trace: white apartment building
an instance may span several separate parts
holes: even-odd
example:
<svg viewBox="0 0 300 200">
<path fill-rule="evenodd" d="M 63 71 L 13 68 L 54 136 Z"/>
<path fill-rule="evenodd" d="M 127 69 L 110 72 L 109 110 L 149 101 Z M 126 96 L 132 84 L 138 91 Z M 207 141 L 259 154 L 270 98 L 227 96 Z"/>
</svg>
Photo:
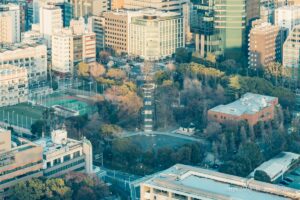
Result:
<svg viewBox="0 0 300 200">
<path fill-rule="evenodd" d="M 234 176 L 221 173 L 210 170 L 184 165 L 178 164 L 162 172 L 156 174 L 149 178 L 145 178 L 140 185 L 140 200 L 167 200 L 165 199 L 173 200 L 181 199 L 192 200 L 227 200 L 231 199 L 252 200 L 279 200 L 298 199 L 300 198 L 300 194 L 299 190 L 257 181 L 253 179 Z"/>
<path fill-rule="evenodd" d="M 71 30 L 66 29 L 62 29 L 62 30 L 56 32 L 52 37 L 52 70 L 63 74 L 70 73 L 71 73 L 72 75 L 74 66 L 73 65 L 73 55 L 72 51 L 73 41 L 73 34 Z"/>
<path fill-rule="evenodd" d="M 15 43 L 20 42 L 21 35 L 20 34 L 20 9 L 19 5 L 13 4 L 7 4 L 5 5 L 0 5 L 0 44 L 3 43 Z"/>
<path fill-rule="evenodd" d="M 27 69 L 23 67 L 18 67 L 11 65 L 4 65 L 0 66 L 0 107 L 4 106 L 13 105 L 24 102 L 28 102 L 28 84 Z"/>
<path fill-rule="evenodd" d="M 282 61 L 283 67 L 285 67 L 286 68 L 289 73 L 289 74 L 293 80 L 297 80 L 299 79 L 300 71 L 299 73 L 300 65 L 300 25 L 296 25 L 298 26 L 295 26 L 284 43 L 283 48 L 283 63 Z"/>
<path fill-rule="evenodd" d="M 78 20 L 72 20 L 69 28 L 62 29 L 55 32 L 52 38 L 52 70 L 58 73 L 65 74 L 73 74 L 74 70 L 74 65 L 82 61 L 95 61 L 96 57 L 96 34 L 88 30 L 85 24 L 83 19 Z"/>
<path fill-rule="evenodd" d="M 148 9 L 146 10 L 142 10 L 140 16 L 132 17 L 129 27 L 129 43 L 128 54 L 134 56 L 139 56 L 147 60 L 156 60 L 170 56 L 175 53 L 176 49 L 185 46 L 185 39 L 183 18 L 180 13 L 172 12 L 165 12 L 152 9 Z"/>
<path fill-rule="evenodd" d="M 63 28 L 62 9 L 53 5 L 45 5 L 41 7 L 40 6 L 39 14 L 40 20 L 39 25 L 40 23 L 40 32 L 42 35 L 47 41 L 47 47 L 49 48 L 51 47 L 51 43 L 52 35 L 53 35 L 55 31 L 62 29 Z"/>
<path fill-rule="evenodd" d="M 88 173 L 92 173 L 93 171 L 92 160 L 93 162 L 92 146 L 89 140 L 84 138 L 80 141 L 68 138 L 67 136 L 67 132 L 65 129 L 53 130 L 50 137 L 42 138 L 33 142 L 43 148 L 43 171 L 45 177 L 56 177 L 61 176 L 71 171 L 78 171 Z"/>
<path fill-rule="evenodd" d="M 292 31 L 294 27 L 295 26 L 300 24 L 300 6 L 282 6 L 284 7 L 280 7 L 275 10 L 275 17 L 274 24 L 284 29 L 286 29 L 288 35 L 290 31 Z"/>
<path fill-rule="evenodd" d="M 20 44 L 9 45 L 1 48 L 0 51 L 0 66 L 4 65 L 9 64 L 20 67 L 24 67 L 27 69 L 28 73 L 28 78 L 29 84 L 32 84 L 40 82 L 38 81 L 43 81 L 47 79 L 47 48 L 45 45 L 37 44 L 26 44 L 18 43 Z"/>
</svg>

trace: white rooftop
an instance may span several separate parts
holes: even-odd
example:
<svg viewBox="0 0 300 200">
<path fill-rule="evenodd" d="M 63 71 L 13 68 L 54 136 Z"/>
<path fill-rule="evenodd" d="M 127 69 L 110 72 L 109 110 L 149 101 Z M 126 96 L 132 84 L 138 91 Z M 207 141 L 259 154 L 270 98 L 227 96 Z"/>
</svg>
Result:
<svg viewBox="0 0 300 200">
<path fill-rule="evenodd" d="M 209 110 L 211 111 L 218 112 L 233 115 L 240 116 L 244 114 L 253 114 L 257 112 L 266 107 L 270 106 L 270 102 L 275 100 L 278 97 L 274 97 L 263 95 L 251 93 L 246 93 L 239 99 L 229 104 L 225 105 L 219 105 Z"/>
<path fill-rule="evenodd" d="M 158 174 L 151 177 L 142 184 L 155 188 L 174 192 L 196 198 L 207 197 L 208 199 L 229 200 L 282 200 L 300 198 L 300 191 L 284 187 L 261 182 L 251 179 L 238 177 L 200 168 L 178 164 Z"/>
<path fill-rule="evenodd" d="M 282 174 L 289 170 L 291 163 L 293 163 L 293 161 L 300 159 L 300 155 L 298 154 L 293 153 L 289 152 L 283 152 L 281 153 L 275 157 L 263 163 L 253 171 L 250 175 L 252 177 L 254 177 L 254 174 L 256 170 L 260 170 L 266 172 L 271 179 L 271 180 L 275 179 Z"/>
</svg>

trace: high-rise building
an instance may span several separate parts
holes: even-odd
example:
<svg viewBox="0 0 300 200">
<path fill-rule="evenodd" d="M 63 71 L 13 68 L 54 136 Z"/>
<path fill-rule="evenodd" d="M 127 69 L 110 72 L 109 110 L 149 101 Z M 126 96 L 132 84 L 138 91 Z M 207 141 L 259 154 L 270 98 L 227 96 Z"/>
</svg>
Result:
<svg viewBox="0 0 300 200">
<path fill-rule="evenodd" d="M 5 5 L 0 5 L 0 44 L 13 43 L 21 42 L 20 41 L 21 34 L 20 29 L 20 9 L 19 5 L 13 4 L 7 4 Z"/>
<path fill-rule="evenodd" d="M 176 49 L 185 46 L 184 24 L 182 15 L 180 13 L 172 12 L 164 12 L 153 9 L 146 10 L 140 11 L 140 16 L 132 17 L 129 27 L 128 47 L 128 51 L 129 55 L 139 56 L 147 60 L 156 60 L 170 56 L 175 53 Z"/>
<path fill-rule="evenodd" d="M 111 0 L 111 10 L 119 9 L 123 9 L 124 8 L 125 0 Z"/>
<path fill-rule="evenodd" d="M 18 67 L 11 65 L 3 65 L 1 66 L 0 67 L 0 107 L 4 106 L 13 105 L 20 103 L 27 102 L 28 100 L 28 80 L 27 69 L 23 67 Z"/>
<path fill-rule="evenodd" d="M 134 11 L 116 10 L 117 11 L 112 11 L 106 12 L 103 14 L 105 18 L 105 47 L 106 47 L 113 50 L 118 53 L 127 53 L 128 51 L 129 24 L 130 24 L 132 16 L 138 16 L 139 12 L 138 11 Z"/>
<path fill-rule="evenodd" d="M 170 1 L 162 0 L 124 0 L 124 8 L 129 9 L 133 9 L 150 8 L 159 9 L 159 10 L 175 12 L 182 12 L 182 5 L 188 2 L 187 0 L 174 0 Z"/>
<path fill-rule="evenodd" d="M 275 22 L 274 24 L 286 30 L 286 35 L 290 34 L 289 33 L 294 27 L 295 26 L 300 24 L 300 6 L 282 6 L 284 7 L 280 7 L 275 10 Z"/>
<path fill-rule="evenodd" d="M 207 53 L 210 52 L 216 52 L 218 48 L 218 44 L 217 39 L 215 36 L 215 32 L 214 15 L 213 1 L 209 0 L 203 0 L 194 5 L 191 16 L 191 30 L 193 34 L 194 32 L 195 38 L 195 51 L 202 57 L 206 57 Z"/>
<path fill-rule="evenodd" d="M 43 158 L 42 154 L 43 150 L 42 147 L 22 138 L 12 137 L 10 131 L 2 129 L 0 129 L 0 158 L 1 156 L 0 165 L 0 199 L 7 197 L 11 194 L 10 188 L 22 181 L 30 180 L 35 177 L 39 177 L 43 175 L 42 166 L 43 168 Z"/>
<path fill-rule="evenodd" d="M 105 48 L 105 17 L 101 16 L 92 16 L 88 18 L 89 29 L 96 34 L 96 47 L 97 53 L 98 53 Z"/>
<path fill-rule="evenodd" d="M 166 170 L 143 179 L 140 185 L 140 200 L 153 200 L 176 199 L 203 200 L 201 199 L 210 200 L 223 200 L 234 199 L 251 200 L 255 199 L 260 200 L 276 200 L 299 199 L 300 195 L 298 190 L 263 182 L 257 181 L 253 179 L 234 176 L 210 170 L 184 165 L 178 164 Z"/>
<path fill-rule="evenodd" d="M 39 44 L 23 44 L 22 43 L 18 44 L 10 45 L 0 48 L 0 66 L 4 65 L 9 64 L 20 67 L 24 67 L 27 69 L 28 75 L 28 80 L 30 85 L 37 84 L 41 81 L 43 81 L 47 80 L 47 48 L 45 45 Z"/>
<path fill-rule="evenodd" d="M 249 67 L 254 68 L 262 68 L 272 62 L 280 62 L 281 60 L 281 54 L 282 38 L 281 31 L 279 27 L 266 22 L 263 22 L 256 25 L 254 25 L 250 32 L 249 37 L 249 50 L 248 55 L 249 55 L 248 59 Z"/>
<path fill-rule="evenodd" d="M 219 38 L 219 50 L 217 50 L 216 54 L 225 56 L 227 58 L 231 57 L 232 58 L 237 58 L 241 56 L 245 44 L 246 32 L 245 28 L 246 28 L 246 0 L 215 0 L 214 10 L 215 14 L 215 18 L 214 19 L 215 23 L 215 27 Z"/>
<path fill-rule="evenodd" d="M 93 16 L 93 15 L 97 16 L 106 11 L 110 10 L 110 1 L 108 0 L 71 0 L 71 3 L 73 7 L 73 13 L 75 18 L 77 18 L 84 17 L 86 20 L 89 16 Z"/>
<path fill-rule="evenodd" d="M 55 32 L 52 38 L 52 70 L 59 73 L 64 74 L 73 74 L 74 70 L 74 66 L 78 63 L 82 61 L 95 61 L 96 55 L 96 34 L 86 29 L 83 18 L 79 20 L 72 20 L 70 28 L 66 28 Z"/>
<path fill-rule="evenodd" d="M 290 75 L 293 80 L 299 80 L 300 70 L 300 25 L 296 25 L 292 30 L 284 43 L 283 48 L 283 67 L 287 70 L 289 75 Z"/>
<path fill-rule="evenodd" d="M 39 21 L 40 27 L 40 32 L 42 35 L 47 41 L 47 47 L 50 48 L 51 46 L 51 41 L 53 33 L 57 30 L 59 30 L 63 27 L 62 12 L 61 8 L 57 7 L 53 5 L 45 5 L 40 8 L 39 18 L 40 16 L 40 23 Z"/>
</svg>

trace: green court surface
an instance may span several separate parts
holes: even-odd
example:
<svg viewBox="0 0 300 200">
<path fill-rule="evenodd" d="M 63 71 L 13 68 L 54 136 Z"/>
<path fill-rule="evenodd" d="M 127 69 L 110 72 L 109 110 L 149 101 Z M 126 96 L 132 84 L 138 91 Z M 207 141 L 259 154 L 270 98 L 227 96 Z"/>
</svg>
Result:
<svg viewBox="0 0 300 200">
<path fill-rule="evenodd" d="M 16 125 L 25 128 L 30 128 L 33 122 L 42 118 L 42 114 L 45 109 L 44 107 L 38 106 L 32 106 L 31 104 L 27 103 L 23 103 L 12 106 L 1 107 L 0 110 L 0 121 L 8 123 L 12 125 Z"/>
</svg>

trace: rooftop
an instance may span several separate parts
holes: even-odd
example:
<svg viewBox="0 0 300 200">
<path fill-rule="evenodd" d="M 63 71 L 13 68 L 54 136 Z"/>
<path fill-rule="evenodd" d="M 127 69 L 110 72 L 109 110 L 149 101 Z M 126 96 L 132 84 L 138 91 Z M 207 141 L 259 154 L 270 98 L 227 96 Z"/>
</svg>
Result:
<svg viewBox="0 0 300 200">
<path fill-rule="evenodd" d="M 279 174 L 285 173 L 290 168 L 292 163 L 295 161 L 300 159 L 300 155 L 298 154 L 293 153 L 289 152 L 283 152 L 281 153 L 275 157 L 263 163 L 252 172 L 251 175 L 253 177 L 256 170 L 260 170 L 266 172 L 271 179 L 273 179 L 279 176 L 281 175 Z"/>
<path fill-rule="evenodd" d="M 155 188 L 165 188 L 168 190 L 176 191 L 190 196 L 196 198 L 205 196 L 212 199 L 225 200 L 254 200 L 252 199 L 275 200 L 294 199 L 300 197 L 300 191 L 284 187 L 261 182 L 251 179 L 243 178 L 200 168 L 178 164 L 150 178 L 143 183 L 145 185 L 149 185 Z"/>
<path fill-rule="evenodd" d="M 59 152 L 63 153 L 69 151 L 69 150 L 78 147 L 76 146 L 81 146 L 82 142 L 80 141 L 68 138 L 67 139 L 67 134 L 65 130 L 61 129 L 63 130 L 57 130 L 52 132 L 52 137 L 45 137 L 38 140 L 34 141 L 34 143 L 43 147 L 43 154 L 45 155 L 49 155 L 53 153 L 57 153 Z"/>
<path fill-rule="evenodd" d="M 253 114 L 261 110 L 266 107 L 270 106 L 271 104 L 270 102 L 274 101 L 278 97 L 274 97 L 257 94 L 251 93 L 246 93 L 239 99 L 229 104 L 225 105 L 220 105 L 210 109 L 210 111 L 228 114 L 238 116 L 240 116 L 244 114 Z"/>
</svg>

